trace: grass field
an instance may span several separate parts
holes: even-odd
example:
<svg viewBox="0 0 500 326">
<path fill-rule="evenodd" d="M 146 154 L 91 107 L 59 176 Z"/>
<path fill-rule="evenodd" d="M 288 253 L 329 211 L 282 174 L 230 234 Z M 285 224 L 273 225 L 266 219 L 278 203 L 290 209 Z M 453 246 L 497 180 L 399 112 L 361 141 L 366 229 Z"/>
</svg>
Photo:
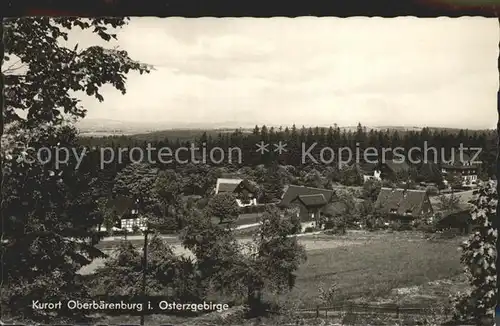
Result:
<svg viewBox="0 0 500 326">
<path fill-rule="evenodd" d="M 430 241 L 424 238 L 421 233 L 411 232 L 396 232 L 392 233 L 378 232 L 360 232 L 352 231 L 344 236 L 331 236 L 327 235 L 305 236 L 298 241 L 306 247 L 308 260 L 299 268 L 296 288 L 287 296 L 304 306 L 316 304 L 320 283 L 327 287 L 336 284 L 335 302 L 356 301 L 372 302 L 378 299 L 391 296 L 396 300 L 393 294 L 396 289 L 410 288 L 414 290 L 414 286 L 420 286 L 435 281 L 447 280 L 463 273 L 462 269 L 458 247 L 463 238 Z M 439 295 L 432 295 L 420 296 L 416 295 L 410 303 L 428 305 L 440 300 Z M 184 252 L 176 240 L 169 241 L 179 253 Z M 250 241 L 249 234 L 240 234 L 242 242 Z M 136 244 L 140 248 L 143 242 L 139 239 Z M 403 298 L 397 298 L 398 302 Z M 248 233 L 256 231 L 249 230 Z M 242 233 L 248 230 L 241 230 Z"/>
<path fill-rule="evenodd" d="M 314 308 L 317 304 L 324 306 L 318 299 L 320 285 L 327 287 L 336 283 L 335 297 L 331 305 L 343 304 L 347 302 L 376 304 L 381 303 L 390 303 L 426 307 L 449 306 L 449 296 L 466 287 L 460 263 L 460 253 L 457 248 L 463 238 L 429 241 L 421 233 L 411 232 L 393 232 L 395 233 L 351 231 L 346 236 L 337 236 L 319 235 L 300 238 L 300 242 L 306 247 L 308 259 L 299 269 L 296 286 L 290 293 L 274 299 L 302 308 Z M 195 320 L 163 315 L 147 316 L 148 325 L 159 325 L 167 323 L 190 325 Z M 114 324 L 135 321 L 137 317 L 120 316 L 122 317 L 107 317 L 105 322 Z M 260 325 L 279 325 L 274 320 Z M 238 322 L 233 325 L 242 325 Z"/>
<path fill-rule="evenodd" d="M 319 284 L 324 283 L 325 288 L 336 284 L 335 301 L 340 304 L 346 300 L 372 302 L 393 296 L 394 290 L 424 285 L 430 282 L 453 278 L 462 273 L 458 248 L 461 239 L 430 241 L 423 238 L 416 233 L 399 233 L 395 232 L 364 238 L 362 245 L 352 245 L 328 249 L 321 249 L 308 251 L 308 260 L 299 270 L 296 287 L 288 297 L 292 297 L 306 306 L 317 303 Z M 448 302 L 447 295 L 442 295 L 415 297 L 413 301 L 405 303 L 420 304 L 426 306 L 439 302 Z"/>
<path fill-rule="evenodd" d="M 427 308 L 442 306 L 449 306 L 449 296 L 465 288 L 465 283 L 460 262 L 460 253 L 457 249 L 459 244 L 463 239 L 459 238 L 444 240 L 427 240 L 418 232 L 397 232 L 391 233 L 375 232 L 371 233 L 359 232 L 350 232 L 344 236 L 332 236 L 322 235 L 305 237 L 299 241 L 306 246 L 308 260 L 300 268 L 295 289 L 278 299 L 298 307 L 305 308 L 313 307 L 317 304 L 324 305 L 318 301 L 318 289 L 321 284 L 327 287 L 336 283 L 336 290 L 333 305 L 349 302 L 374 304 L 381 303 L 393 303 L 401 305 L 421 306 Z M 166 323 L 189 325 L 202 325 L 193 320 L 181 320 L 172 316 L 153 315 L 146 318 L 153 325 L 160 325 Z M 273 319 L 264 319 L 260 325 L 285 325 Z M 106 321 L 115 323 L 125 321 L 127 317 L 114 317 Z M 372 321 L 381 316 L 374 316 L 368 321 Z M 393 325 L 393 321 L 380 324 Z M 242 325 L 239 321 L 233 325 Z"/>
</svg>

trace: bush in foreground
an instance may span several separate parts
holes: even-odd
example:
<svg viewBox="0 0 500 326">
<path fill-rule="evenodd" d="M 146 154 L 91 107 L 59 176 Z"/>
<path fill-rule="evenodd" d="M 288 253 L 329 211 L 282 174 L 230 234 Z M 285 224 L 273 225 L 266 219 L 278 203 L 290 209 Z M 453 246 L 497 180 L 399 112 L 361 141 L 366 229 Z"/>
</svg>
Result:
<svg viewBox="0 0 500 326">
<path fill-rule="evenodd" d="M 456 310 L 455 319 L 462 321 L 467 320 L 471 320 L 480 325 L 490 323 L 493 316 L 496 303 L 497 288 L 496 277 L 496 241 L 498 234 L 497 230 L 493 226 L 493 221 L 497 218 L 496 213 L 498 198 L 495 184 L 491 182 L 482 185 L 475 193 L 475 199 L 471 202 L 474 206 L 472 210 L 472 217 L 478 227 L 468 240 L 464 242 L 461 248 L 463 252 L 461 260 L 464 265 L 464 270 L 469 279 L 472 290 L 466 293 L 460 294 L 453 298 Z"/>
<path fill-rule="evenodd" d="M 155 235 L 149 242 L 147 276 L 147 295 L 161 295 L 171 300 L 175 300 L 179 302 L 199 302 L 203 300 L 205 295 L 204 287 L 197 276 L 196 269 L 196 263 L 190 259 L 180 256 L 176 256 L 171 247 Z M 143 261 L 143 255 L 129 242 L 123 241 L 116 250 L 114 257 L 109 258 L 103 267 L 98 269 L 95 274 L 94 295 L 123 296 L 133 299 L 140 297 L 142 293 Z"/>
</svg>

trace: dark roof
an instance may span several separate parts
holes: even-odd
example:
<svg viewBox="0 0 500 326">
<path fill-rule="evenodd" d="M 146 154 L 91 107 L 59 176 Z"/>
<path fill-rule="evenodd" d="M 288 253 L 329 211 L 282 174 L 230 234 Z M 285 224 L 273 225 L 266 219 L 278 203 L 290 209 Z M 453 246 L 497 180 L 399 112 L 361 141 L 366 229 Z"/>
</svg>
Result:
<svg viewBox="0 0 500 326">
<path fill-rule="evenodd" d="M 396 173 L 404 171 L 408 171 L 410 168 L 408 164 L 404 161 L 394 160 L 386 160 L 388 161 L 384 161 L 382 164 L 389 168 L 389 169 L 395 173 Z"/>
<path fill-rule="evenodd" d="M 378 169 L 379 165 L 378 163 L 372 163 L 365 162 L 361 163 L 358 163 L 357 165 L 358 171 L 359 171 L 363 174 L 373 174 L 374 171 Z"/>
<path fill-rule="evenodd" d="M 334 191 L 329 189 L 325 189 L 309 187 L 293 185 L 289 185 L 286 190 L 284 194 L 280 203 L 280 206 L 289 206 L 291 202 L 299 196 L 312 195 L 322 194 L 326 202 L 330 202 L 334 194 Z"/>
<path fill-rule="evenodd" d="M 135 208 L 135 203 L 133 199 L 129 197 L 121 196 L 115 196 L 117 197 L 109 199 L 106 206 L 110 209 L 114 211 L 117 215 L 123 215 L 131 212 L 131 210 Z"/>
<path fill-rule="evenodd" d="M 300 195 L 297 197 L 304 205 L 308 207 L 313 206 L 322 206 L 327 204 L 327 202 L 324 195 L 322 194 L 315 194 L 313 195 Z"/>
<path fill-rule="evenodd" d="M 449 150 L 442 153 L 441 154 L 441 160 L 444 161 L 451 161 L 458 164 L 465 162 L 471 161 L 471 157 L 466 149 L 464 149 L 461 153 L 460 149 L 455 149 L 455 151 L 451 151 Z"/>
<path fill-rule="evenodd" d="M 433 203 L 433 206 L 437 208 L 437 211 L 442 211 L 441 206 L 441 202 L 440 198 L 443 197 L 447 197 L 454 196 L 458 197 L 459 203 L 458 201 L 458 206 L 457 210 L 463 211 L 464 210 L 470 210 L 474 204 L 471 203 L 476 197 L 475 193 L 474 195 L 475 190 L 469 190 L 471 191 L 466 191 L 453 193 L 443 194 L 439 196 L 434 196 L 430 198 L 432 203 Z"/>
<path fill-rule="evenodd" d="M 218 191 L 219 193 L 226 192 L 233 192 L 238 186 L 238 184 L 231 184 L 225 183 L 221 183 L 220 182 Z"/>
<path fill-rule="evenodd" d="M 376 206 L 381 208 L 385 212 L 390 213 L 394 213 L 402 215 L 410 213 L 415 216 L 419 215 L 423 203 L 426 198 L 428 198 L 426 192 L 423 190 L 401 189 L 382 188 L 376 202 Z"/>
<path fill-rule="evenodd" d="M 374 170 L 379 170 L 382 165 L 384 165 L 388 168 L 395 173 L 402 171 L 406 171 L 410 169 L 410 167 L 406 161 L 394 160 L 386 160 L 382 162 L 376 162 L 378 163 L 370 162 L 361 162 L 356 164 L 356 169 L 363 174 L 373 174 Z"/>
<path fill-rule="evenodd" d="M 243 180 L 241 179 L 222 178 L 218 178 L 220 179 L 217 179 L 216 189 L 216 193 L 233 192 Z"/>
<path fill-rule="evenodd" d="M 218 180 L 217 178 L 216 192 L 219 193 L 232 193 L 240 187 L 246 188 L 248 190 L 253 193 L 257 191 L 257 185 L 252 181 L 245 179 L 235 179 L 219 178 Z"/>
<path fill-rule="evenodd" d="M 453 227 L 470 224 L 474 224 L 471 215 L 470 210 L 466 209 L 460 209 L 444 213 L 441 218 L 436 224 L 440 227 Z"/>
<path fill-rule="evenodd" d="M 476 170 L 479 168 L 476 164 L 468 165 L 461 165 L 457 164 L 453 165 L 447 164 L 443 164 L 442 167 L 443 168 L 446 170 Z"/>
<path fill-rule="evenodd" d="M 456 149 L 454 152 L 450 151 L 445 151 L 440 159 L 443 164 L 446 165 L 459 166 L 463 166 L 467 163 L 471 163 L 473 167 L 476 166 L 481 162 L 478 162 L 478 158 L 473 158 L 476 160 L 473 162 L 471 162 L 472 158 L 476 155 L 475 151 L 472 151 L 466 148 L 462 149 L 464 150 Z"/>
<path fill-rule="evenodd" d="M 253 193 L 255 193 L 257 190 L 257 184 L 254 182 L 247 179 L 245 179 L 236 187 L 242 187 Z"/>
<path fill-rule="evenodd" d="M 419 163 L 418 169 L 420 173 L 437 174 L 438 176 L 441 172 L 441 169 L 439 165 L 436 163 L 431 161 L 427 161 L 420 164 Z"/>
</svg>

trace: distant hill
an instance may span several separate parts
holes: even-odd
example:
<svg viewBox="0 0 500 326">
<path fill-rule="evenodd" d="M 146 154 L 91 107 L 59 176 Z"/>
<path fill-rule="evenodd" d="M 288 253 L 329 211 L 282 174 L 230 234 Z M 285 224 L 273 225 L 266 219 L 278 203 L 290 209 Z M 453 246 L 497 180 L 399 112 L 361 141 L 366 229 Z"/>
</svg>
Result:
<svg viewBox="0 0 500 326">
<path fill-rule="evenodd" d="M 138 122 L 132 121 L 124 121 L 108 119 L 89 119 L 85 118 L 75 124 L 82 136 L 96 136 L 119 135 L 130 135 L 138 133 L 152 132 L 157 130 L 161 130 L 167 128 L 166 126 L 157 125 L 155 126 L 151 123 Z"/>
<path fill-rule="evenodd" d="M 199 136 L 204 132 L 213 137 L 215 137 L 220 133 L 232 132 L 239 128 L 243 132 L 252 132 L 253 128 L 252 124 L 248 123 L 243 126 L 236 122 L 206 123 L 190 123 L 170 121 L 147 122 L 139 121 L 125 121 L 109 119 L 97 119 L 85 118 L 76 124 L 82 137 L 97 137 L 127 135 L 142 141 L 146 141 L 161 140 L 167 138 L 172 139 L 189 140 Z M 368 130 L 389 130 L 402 132 L 409 131 L 420 131 L 424 128 L 415 126 L 411 127 L 405 126 L 363 126 Z M 457 132 L 461 129 L 456 128 L 434 127 L 428 127 L 432 131 L 436 130 L 440 131 Z M 339 128 L 343 131 L 356 131 L 357 126 L 344 126 Z M 327 129 L 330 127 L 324 126 L 319 127 Z M 301 125 L 296 127 L 300 129 Z M 273 126 L 277 128 L 280 126 Z"/>
<path fill-rule="evenodd" d="M 96 137 L 114 135 L 139 135 L 160 132 L 160 133 L 164 131 L 168 133 L 172 130 L 185 130 L 201 132 L 205 130 L 212 130 L 217 129 L 231 131 L 231 132 L 238 128 L 232 126 L 240 126 L 237 122 L 230 121 L 217 123 L 196 123 L 173 121 L 127 121 L 108 119 L 102 119 L 84 118 L 75 125 L 79 130 L 81 136 L 92 136 Z M 251 124 L 246 124 L 246 126 L 251 126 Z M 161 134 L 158 136 L 163 138 Z"/>
</svg>

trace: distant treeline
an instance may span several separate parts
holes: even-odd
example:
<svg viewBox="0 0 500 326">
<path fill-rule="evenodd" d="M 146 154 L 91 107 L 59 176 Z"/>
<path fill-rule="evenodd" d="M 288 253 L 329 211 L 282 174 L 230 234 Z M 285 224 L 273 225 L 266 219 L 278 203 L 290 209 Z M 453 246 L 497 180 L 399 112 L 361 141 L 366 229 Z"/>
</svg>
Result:
<svg viewBox="0 0 500 326">
<path fill-rule="evenodd" d="M 420 131 L 410 130 L 368 130 L 359 123 L 356 130 L 343 130 L 337 126 L 308 128 L 304 127 L 278 128 L 262 126 L 257 126 L 250 132 L 238 129 L 233 132 L 190 130 L 174 130 L 162 132 L 165 136 L 160 140 L 157 133 L 151 134 L 148 140 L 147 135 L 131 136 L 86 137 L 80 139 L 81 144 L 89 147 L 134 148 L 145 148 L 149 147 L 158 149 L 167 147 L 172 150 L 193 145 L 205 148 L 207 153 L 213 148 L 218 147 L 223 149 L 240 148 L 242 155 L 242 161 L 240 165 L 234 159 L 230 165 L 245 166 L 253 166 L 264 164 L 278 163 L 282 165 L 303 166 L 314 162 L 303 162 L 302 157 L 304 150 L 315 144 L 311 154 L 318 158 L 321 148 L 329 147 L 335 150 L 340 148 L 363 149 L 369 147 L 380 149 L 379 153 L 385 148 L 404 148 L 406 152 L 413 147 L 424 148 L 425 142 L 427 147 L 433 147 L 449 156 L 453 148 L 457 149 L 461 146 L 483 148 L 479 158 L 483 163 L 483 172 L 494 176 L 497 146 L 496 144 L 497 134 L 496 130 L 483 130 L 479 131 L 438 129 L 424 128 Z M 257 148 L 256 144 L 262 142 L 269 144 L 269 151 L 262 155 L 256 152 Z M 280 155 L 273 151 L 280 141 L 287 144 L 286 151 Z M 179 154 L 181 159 L 191 159 L 191 153 L 185 151 Z M 163 168 L 175 168 L 175 163 L 169 164 Z M 227 165 L 229 161 L 225 160 L 217 166 Z M 429 151 L 428 159 L 433 159 L 433 152 Z M 390 152 L 385 158 L 390 159 Z M 134 160 L 139 158 L 133 155 Z"/>
</svg>

